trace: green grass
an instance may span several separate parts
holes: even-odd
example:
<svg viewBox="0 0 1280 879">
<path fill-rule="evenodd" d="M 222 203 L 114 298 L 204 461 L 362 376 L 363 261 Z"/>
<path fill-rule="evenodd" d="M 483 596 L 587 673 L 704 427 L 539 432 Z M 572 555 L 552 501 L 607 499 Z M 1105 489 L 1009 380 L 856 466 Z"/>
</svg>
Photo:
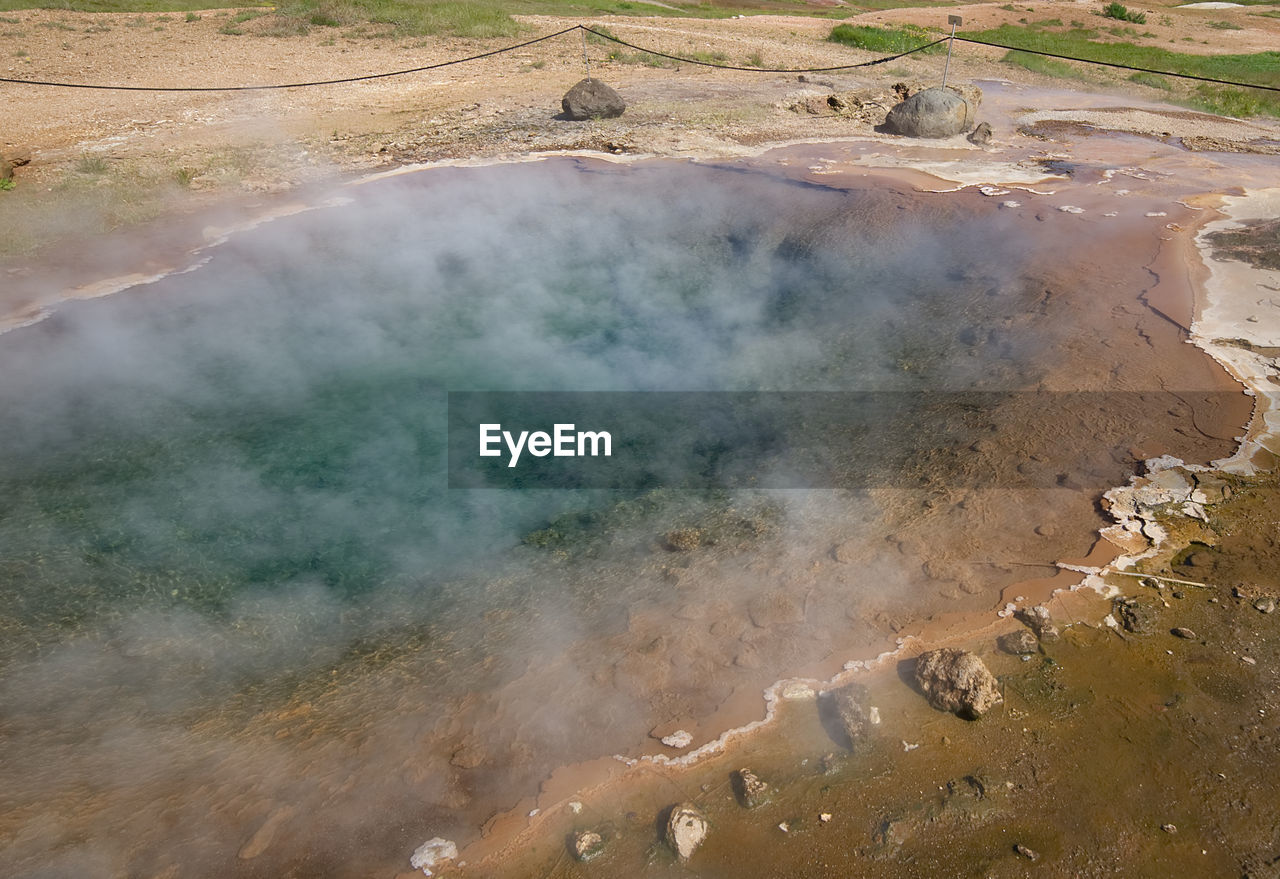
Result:
<svg viewBox="0 0 1280 879">
<path fill-rule="evenodd" d="M 1104 7 L 1101 14 L 1105 17 L 1138 24 L 1146 24 L 1146 17 L 1145 13 L 1128 10 L 1125 6 L 1117 2 L 1111 2 Z"/>
<path fill-rule="evenodd" d="M 1160 75 L 1141 72 L 1137 72 L 1129 76 L 1128 81 L 1165 91 L 1171 91 L 1175 88 L 1169 79 Z"/>
<path fill-rule="evenodd" d="M 1207 26 L 1211 28 L 1223 30 L 1243 30 L 1242 26 L 1223 20 L 1216 21 L 1208 21 Z"/>
<path fill-rule="evenodd" d="M 936 35 L 920 27 L 909 25 L 898 28 L 884 28 L 873 26 L 860 26 L 841 24 L 834 27 L 828 38 L 830 41 L 876 53 L 895 54 L 915 49 L 937 39 Z M 940 44 L 925 50 L 920 54 L 932 54 L 944 51 L 944 46 Z"/>
<path fill-rule="evenodd" d="M 1002 63 L 1009 64 L 1033 72 L 1054 77 L 1078 79 L 1084 78 L 1084 74 L 1066 62 L 1055 59 L 1047 58 L 1015 50 L 1009 52 L 1001 59 Z"/>
<path fill-rule="evenodd" d="M 1122 64 L 1175 74 L 1187 74 L 1231 81 L 1280 87 L 1280 52 L 1272 51 L 1242 55 L 1196 55 L 1177 52 L 1155 46 L 1141 46 L 1125 42 L 1112 43 L 1094 42 L 1071 33 L 1059 33 L 1004 25 L 1000 28 L 963 34 L 966 38 L 1029 50 L 1049 52 L 1091 61 Z M 1280 94 L 1258 90 L 1213 86 L 1188 92 L 1190 102 L 1199 108 L 1234 116 L 1263 115 L 1280 116 Z"/>
</svg>

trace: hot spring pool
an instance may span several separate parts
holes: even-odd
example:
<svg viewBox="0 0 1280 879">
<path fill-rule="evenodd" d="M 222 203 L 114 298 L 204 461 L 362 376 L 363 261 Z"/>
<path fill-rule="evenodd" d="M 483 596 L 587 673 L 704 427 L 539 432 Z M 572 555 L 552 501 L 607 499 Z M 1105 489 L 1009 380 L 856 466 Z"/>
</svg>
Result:
<svg viewBox="0 0 1280 879">
<path fill-rule="evenodd" d="M 1052 235 L 1030 234 L 1023 216 L 968 196 L 921 195 L 875 177 L 847 189 L 813 185 L 745 165 L 653 163 L 624 167 L 560 160 L 489 168 L 432 170 L 353 186 L 349 203 L 280 219 L 235 236 L 198 268 L 104 299 L 66 304 L 47 320 L 0 337 L 0 739 L 0 828 L 11 876 L 341 876 L 402 869 L 415 845 L 433 834 L 468 839 L 488 814 L 531 792 L 554 765 L 636 747 L 656 723 L 697 716 L 846 645 L 879 643 L 889 623 L 944 606 L 985 607 L 1015 572 L 971 560 L 1032 551 L 1008 535 L 1055 516 L 1061 540 L 1085 539 L 1098 515 L 1077 485 L 1042 484 L 1074 500 L 1003 502 L 936 486 L 928 490 L 495 491 L 450 489 L 445 465 L 448 391 L 1025 391 L 1134 324 L 1106 323 L 1110 299 L 1137 295 L 1111 279 L 1096 292 L 1102 331 L 1075 300 L 1046 292 L 1085 283 L 1064 266 Z M 1148 445 L 1172 441 L 1177 420 L 1155 404 L 1116 416 Z M 1096 477 L 1120 476 L 1134 461 L 1119 455 Z M 914 527 L 943 504 L 955 517 Z"/>
</svg>

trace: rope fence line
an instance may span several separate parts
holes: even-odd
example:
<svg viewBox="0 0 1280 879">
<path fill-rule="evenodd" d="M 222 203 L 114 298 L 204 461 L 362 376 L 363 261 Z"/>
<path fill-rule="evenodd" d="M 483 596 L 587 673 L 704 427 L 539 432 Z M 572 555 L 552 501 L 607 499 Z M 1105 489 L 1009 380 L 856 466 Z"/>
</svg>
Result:
<svg viewBox="0 0 1280 879">
<path fill-rule="evenodd" d="M 1280 92 L 1280 86 L 1239 82 L 1191 74 L 1186 74 L 1072 56 L 991 42 L 960 36 L 948 36 L 903 52 L 860 63 L 827 67 L 793 68 L 770 68 L 734 65 L 683 57 L 654 50 L 625 41 L 611 34 L 580 24 L 517 44 L 465 57 L 407 69 L 326 80 L 264 85 L 165 87 L 151 86 L 112 85 L 33 80 L 0 77 L 0 83 L 48 87 L 114 91 L 173 93 L 267 91 L 346 84 L 413 74 L 476 61 L 515 51 L 578 31 L 582 32 L 584 41 L 588 34 L 649 55 L 688 64 L 718 69 L 775 74 L 826 73 L 870 67 L 896 60 L 925 50 L 950 40 L 1052 58 L 1222 85 Z"/>
<path fill-rule="evenodd" d="M 1238 82 L 1190 74 L 1178 73 L 1124 64 L 1077 57 L 974 39 L 956 35 L 955 40 L 968 43 L 1053 58 L 1092 64 L 1125 70 L 1148 73 L 1210 83 L 1280 92 L 1280 86 Z"/>
</svg>

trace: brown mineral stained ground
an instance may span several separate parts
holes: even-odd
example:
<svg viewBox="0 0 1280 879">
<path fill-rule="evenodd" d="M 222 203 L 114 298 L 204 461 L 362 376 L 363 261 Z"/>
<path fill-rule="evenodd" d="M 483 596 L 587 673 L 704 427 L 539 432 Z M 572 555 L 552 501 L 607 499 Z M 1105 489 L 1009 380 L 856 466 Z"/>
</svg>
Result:
<svg viewBox="0 0 1280 879">
<path fill-rule="evenodd" d="M 1064 634 L 1024 660 L 996 649 L 996 635 L 1022 627 L 1012 619 L 957 644 L 980 655 L 1002 682 L 1005 704 L 975 722 L 933 710 L 914 689 L 908 658 L 861 678 L 880 717 L 869 750 L 851 755 L 825 730 L 812 699 L 785 703 L 773 727 L 686 771 L 634 773 L 625 787 L 611 786 L 580 796 L 578 812 L 562 804 L 498 871 L 505 876 L 866 876 L 1026 876 L 1034 854 L 1036 876 L 1272 876 L 1278 859 L 1274 831 L 1280 812 L 1270 775 L 1279 738 L 1280 615 L 1263 612 L 1277 592 L 1277 489 L 1267 480 L 1235 479 L 1232 499 L 1212 509 L 1206 528 L 1224 536 L 1218 547 L 1167 566 L 1154 559 L 1143 570 L 1209 583 L 1205 586 L 1147 585 L 1115 578 L 1141 604 L 1149 623 L 1140 635 L 1097 623 L 1113 606 L 1090 591 L 1060 595 L 1051 605 Z M 676 801 L 692 801 L 710 817 L 712 833 L 687 865 L 678 864 L 656 833 L 655 812 Z M 732 796 L 730 772 L 747 766 L 774 788 L 771 801 L 750 811 Z M 573 862 L 561 840 L 589 827 L 607 838 L 606 853 L 586 866 Z M 1194 631 L 1191 641 L 1173 635 L 1175 627 Z M 483 863 L 467 874 L 493 875 Z"/>
</svg>

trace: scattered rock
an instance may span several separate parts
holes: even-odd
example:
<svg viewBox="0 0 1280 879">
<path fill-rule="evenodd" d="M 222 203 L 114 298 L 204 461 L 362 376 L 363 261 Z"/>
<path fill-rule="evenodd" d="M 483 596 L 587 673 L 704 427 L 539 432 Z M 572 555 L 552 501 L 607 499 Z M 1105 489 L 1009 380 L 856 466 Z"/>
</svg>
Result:
<svg viewBox="0 0 1280 879">
<path fill-rule="evenodd" d="M 705 839 L 708 831 L 707 819 L 696 807 L 688 803 L 681 803 L 672 807 L 666 826 L 666 840 L 681 860 L 688 860 Z"/>
<path fill-rule="evenodd" d="M 440 837 L 436 837 L 421 845 L 412 855 L 410 861 L 411 866 L 422 871 L 427 877 L 432 875 L 431 868 L 441 862 L 456 859 L 458 852 L 456 844 Z"/>
<path fill-rule="evenodd" d="M 827 823 L 831 821 L 833 816 L 831 813 L 820 813 L 819 818 L 820 822 Z"/>
<path fill-rule="evenodd" d="M 737 800 L 745 808 L 752 809 L 766 802 L 770 794 L 770 787 L 751 770 L 747 768 L 741 768 L 731 773 L 731 785 Z"/>
<path fill-rule="evenodd" d="M 883 127 L 890 133 L 917 138 L 944 138 L 963 133 L 973 125 L 972 111 L 967 101 L 953 90 L 937 87 L 923 90 L 912 95 L 891 109 L 886 117 Z"/>
<path fill-rule="evenodd" d="M 1190 640 L 1196 640 L 1197 636 L 1194 631 L 1184 627 L 1176 627 L 1171 630 L 1172 634 L 1180 638 Z"/>
<path fill-rule="evenodd" d="M 1161 825 L 1161 830 L 1169 834 L 1175 834 L 1177 831 L 1177 826 L 1171 823 L 1166 823 Z"/>
<path fill-rule="evenodd" d="M 672 551 L 690 551 L 699 547 L 703 541 L 703 532 L 698 528 L 675 529 L 666 533 L 663 538 L 663 542 L 666 548 Z"/>
<path fill-rule="evenodd" d="M 1042 642 L 1052 642 L 1057 640 L 1060 636 L 1059 630 L 1053 622 L 1049 611 L 1043 604 L 1020 611 L 1015 615 L 1028 626 Z"/>
<path fill-rule="evenodd" d="M 979 657 L 969 652 L 953 648 L 943 648 L 924 653 L 917 659 L 914 678 L 931 705 L 940 710 L 952 712 L 964 718 L 977 719 L 993 707 L 1002 703 L 1003 699 L 998 682 Z"/>
<path fill-rule="evenodd" d="M 859 751 L 867 741 L 872 723 L 867 703 L 869 694 L 865 687 L 855 682 L 825 693 L 819 704 L 820 713 L 825 714 L 838 729 L 851 751 Z"/>
<path fill-rule="evenodd" d="M 584 830 L 573 835 L 571 841 L 571 850 L 575 858 L 581 862 L 587 862 L 601 854 L 605 848 L 605 840 L 602 834 L 593 830 Z"/>
<path fill-rule="evenodd" d="M 971 143 L 979 146 L 988 144 L 992 137 L 992 130 L 989 124 L 985 121 L 980 123 L 967 135 L 967 140 Z"/>
<path fill-rule="evenodd" d="M 1253 602 L 1253 607 L 1260 612 L 1264 614 L 1270 614 L 1275 612 L 1277 605 L 1276 600 L 1271 597 L 1264 597 L 1258 599 Z"/>
<path fill-rule="evenodd" d="M 488 754 L 482 746 L 474 742 L 467 742 L 453 752 L 450 761 L 451 765 L 463 769 L 474 769 L 484 764 L 488 758 Z"/>
<path fill-rule="evenodd" d="M 1039 853 L 1032 849 L 1020 843 L 1014 845 L 1013 850 L 1020 856 L 1032 862 L 1038 861 L 1040 857 Z"/>
<path fill-rule="evenodd" d="M 1039 651 L 1039 641 L 1033 633 L 1025 629 L 1020 629 L 1016 631 L 1004 634 L 997 639 L 998 646 L 1007 653 L 1015 655 L 1022 655 L 1033 654 Z"/>
<path fill-rule="evenodd" d="M 1146 634 L 1154 630 L 1156 619 L 1154 607 L 1143 603 L 1134 598 L 1118 598 L 1113 604 L 1115 616 L 1122 627 L 1127 631 L 1134 634 Z"/>
<path fill-rule="evenodd" d="M 781 623 L 797 623 L 805 621 L 802 604 L 786 591 L 775 591 L 757 597 L 749 602 L 747 610 L 751 621 L 757 628 L 764 628 Z"/>
<path fill-rule="evenodd" d="M 571 120 L 580 121 L 598 118 L 614 118 L 622 115 L 626 107 L 625 102 L 617 92 L 602 82 L 589 77 L 575 84 L 562 98 L 562 108 L 565 116 Z"/>
</svg>

